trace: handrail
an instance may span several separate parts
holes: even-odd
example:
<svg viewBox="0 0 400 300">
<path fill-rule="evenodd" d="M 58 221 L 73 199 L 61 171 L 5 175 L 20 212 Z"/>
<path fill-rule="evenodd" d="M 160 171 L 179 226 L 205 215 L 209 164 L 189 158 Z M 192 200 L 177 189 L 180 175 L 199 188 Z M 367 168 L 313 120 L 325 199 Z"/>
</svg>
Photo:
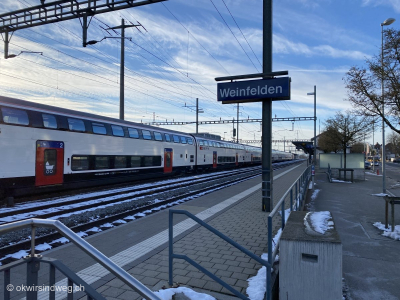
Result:
<svg viewBox="0 0 400 300">
<path fill-rule="evenodd" d="M 173 253 L 173 214 L 184 214 L 224 240 L 233 246 L 261 264 L 266 267 L 272 267 L 269 263 L 253 253 L 223 234 L 194 215 L 184 210 L 176 210 L 170 209 L 169 212 L 169 285 L 173 286 L 173 270 L 172 266 L 173 262 L 173 258 L 183 259 L 217 282 L 230 291 L 238 297 L 242 299 L 249 299 L 247 297 L 233 288 L 225 282 L 185 255 L 179 255 Z"/>
<path fill-rule="evenodd" d="M 273 250 L 272 243 L 272 218 L 277 214 L 280 208 L 282 221 L 281 229 L 283 230 L 285 226 L 285 200 L 290 193 L 290 212 L 295 208 L 295 210 L 301 209 L 307 185 L 310 179 L 311 169 L 312 166 L 310 164 L 304 171 L 294 182 L 281 198 L 269 214 L 268 219 L 268 258 L 269 266 L 267 266 L 267 300 L 270 300 L 272 296 L 271 293 L 271 268 L 275 260 L 276 255 L 279 248 L 279 241 L 281 240 L 276 241 L 276 245 Z M 293 205 L 293 188 L 295 188 L 295 205 Z"/>
<path fill-rule="evenodd" d="M 0 225 L 0 235 L 12 231 L 20 230 L 31 226 L 32 230 L 31 240 L 32 244 L 30 257 L 35 257 L 35 227 L 48 227 L 56 229 L 61 234 L 68 239 L 105 268 L 126 284 L 145 298 L 148 299 L 160 300 L 153 292 L 132 276 L 91 245 L 77 235 L 69 228 L 59 221 L 55 220 L 38 219 L 32 218 L 33 219 L 24 220 L 2 225 Z"/>
</svg>

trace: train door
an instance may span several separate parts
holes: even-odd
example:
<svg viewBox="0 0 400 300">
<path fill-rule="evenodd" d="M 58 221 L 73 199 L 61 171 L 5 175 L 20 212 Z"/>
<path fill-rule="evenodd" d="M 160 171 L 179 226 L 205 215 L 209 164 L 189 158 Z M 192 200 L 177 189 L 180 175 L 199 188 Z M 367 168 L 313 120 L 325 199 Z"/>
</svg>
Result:
<svg viewBox="0 0 400 300">
<path fill-rule="evenodd" d="M 36 158 L 35 185 L 38 186 L 50 185 L 59 184 L 63 183 L 63 173 L 64 151 L 64 142 L 54 141 L 36 141 Z"/>
<path fill-rule="evenodd" d="M 237 167 L 239 163 L 238 160 L 238 153 L 236 153 L 236 156 L 235 163 Z"/>
<path fill-rule="evenodd" d="M 250 164 L 253 164 L 253 154 L 251 154 L 251 157 Z"/>
<path fill-rule="evenodd" d="M 217 151 L 213 151 L 213 168 L 217 168 Z"/>
<path fill-rule="evenodd" d="M 173 162 L 173 150 L 170 148 L 165 148 L 164 151 L 164 173 L 170 173 L 172 172 Z"/>
</svg>

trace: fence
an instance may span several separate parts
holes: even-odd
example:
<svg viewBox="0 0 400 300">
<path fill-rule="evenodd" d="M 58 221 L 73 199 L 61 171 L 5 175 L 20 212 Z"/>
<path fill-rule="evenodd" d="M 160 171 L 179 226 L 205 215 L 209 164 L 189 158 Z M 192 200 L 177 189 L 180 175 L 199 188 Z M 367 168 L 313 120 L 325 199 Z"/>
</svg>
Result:
<svg viewBox="0 0 400 300">
<path fill-rule="evenodd" d="M 4 299 L 10 299 L 10 291 L 7 290 L 7 285 L 11 283 L 10 278 L 11 269 L 21 264 L 28 263 L 27 274 L 27 282 L 30 287 L 34 286 L 38 286 L 38 274 L 37 272 L 41 262 L 50 264 L 50 285 L 55 286 L 55 278 L 53 273 L 57 269 L 63 273 L 68 279 L 68 286 L 75 284 L 84 286 L 89 299 L 105 299 L 70 270 L 55 260 L 51 260 L 45 259 L 40 256 L 35 254 L 35 235 L 36 227 L 47 227 L 55 229 L 95 260 L 114 275 L 146 299 L 160 300 L 154 293 L 124 270 L 114 263 L 107 257 L 99 251 L 77 235 L 71 230 L 59 221 L 51 220 L 31 219 L 0 225 L 0 235 L 8 232 L 15 231 L 25 228 L 31 227 L 31 252 L 29 258 L 25 261 L 19 261 L 2 266 L 0 270 L 4 272 Z M 27 291 L 27 300 L 38 300 L 37 289 L 32 291 Z M 55 289 L 49 289 L 49 299 L 55 299 Z M 67 300 L 73 299 L 73 293 L 68 293 Z"/>
<path fill-rule="evenodd" d="M 281 205 L 282 211 L 282 230 L 285 225 L 285 200 L 288 195 L 290 195 L 290 210 L 297 210 L 302 207 L 309 180 L 311 176 L 311 166 L 309 166 L 295 181 L 280 200 L 268 217 L 268 262 L 262 259 L 226 236 L 192 214 L 184 210 L 169 210 L 169 285 L 173 284 L 173 258 L 183 259 L 214 280 L 233 293 L 233 294 L 242 299 L 248 299 L 247 297 L 236 290 L 219 278 L 185 255 L 177 254 L 173 253 L 173 214 L 183 214 L 189 217 L 207 229 L 249 256 L 267 268 L 266 287 L 267 287 L 266 296 L 268 300 L 271 300 L 272 296 L 271 275 L 271 270 L 274 260 L 272 257 L 272 218 L 276 215 Z M 278 243 L 274 252 L 273 258 L 275 258 L 276 252 L 278 248 Z M 294 199 L 296 203 L 292 203 Z"/>
<path fill-rule="evenodd" d="M 268 261 L 269 265 L 267 267 L 267 300 L 271 300 L 272 296 L 271 275 L 271 269 L 273 264 L 275 260 L 276 255 L 279 248 L 279 240 L 280 236 L 277 237 L 275 248 L 272 244 L 273 239 L 272 224 L 273 219 L 281 208 L 281 216 L 282 220 L 281 225 L 281 230 L 284 230 L 286 220 L 285 215 L 285 199 L 290 195 L 290 211 L 294 210 L 298 210 L 302 208 L 308 184 L 310 180 L 311 176 L 311 166 L 309 166 L 296 180 L 292 185 L 285 193 L 281 198 L 274 208 L 270 213 L 268 217 Z M 293 197 L 293 188 L 295 191 L 295 197 Z M 295 203 L 292 201 L 295 200 Z"/>
</svg>

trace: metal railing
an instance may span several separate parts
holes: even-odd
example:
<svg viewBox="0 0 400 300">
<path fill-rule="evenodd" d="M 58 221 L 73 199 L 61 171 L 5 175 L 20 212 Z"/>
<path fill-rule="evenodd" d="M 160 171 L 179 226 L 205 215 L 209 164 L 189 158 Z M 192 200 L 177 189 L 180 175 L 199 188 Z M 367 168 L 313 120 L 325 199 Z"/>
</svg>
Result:
<svg viewBox="0 0 400 300">
<path fill-rule="evenodd" d="M 272 242 L 273 238 L 272 233 L 273 226 L 272 224 L 273 218 L 280 210 L 282 219 L 281 226 L 282 231 L 285 226 L 285 199 L 290 195 L 290 211 L 294 210 L 298 210 L 302 208 L 306 193 L 308 184 L 310 180 L 311 176 L 311 167 L 313 166 L 308 166 L 305 170 L 296 180 L 281 198 L 274 208 L 269 214 L 268 219 L 268 256 L 267 277 L 267 300 L 271 300 L 272 296 L 271 275 L 271 269 L 273 264 L 275 260 L 276 255 L 279 248 L 279 238 L 276 242 L 275 248 L 273 248 Z M 293 190 L 295 190 L 294 197 L 293 194 Z M 292 201 L 295 200 L 295 203 Z"/>
<path fill-rule="evenodd" d="M 249 298 L 239 292 L 224 281 L 216 276 L 200 265 L 185 255 L 175 254 L 173 252 L 173 214 L 183 214 L 187 216 L 196 222 L 221 238 L 256 261 L 270 269 L 271 265 L 266 261 L 262 259 L 242 246 L 220 232 L 214 228 L 192 214 L 187 211 L 183 210 L 174 210 L 170 209 L 169 212 L 169 285 L 172 286 L 173 284 L 173 258 L 183 259 L 214 280 L 220 284 L 235 295 L 240 298 L 249 300 Z"/>
<path fill-rule="evenodd" d="M 58 260 L 36 256 L 34 257 L 28 257 L 0 267 L 0 272 L 4 272 L 4 291 L 2 300 L 10 300 L 10 295 L 15 286 L 11 284 L 11 269 L 26 263 L 27 267 L 26 300 L 34 300 L 38 298 L 37 291 L 49 292 L 49 300 L 55 300 L 57 291 L 67 292 L 67 300 L 73 300 L 74 284 L 79 288 L 75 289 L 84 292 L 87 296 L 89 300 L 95 299 L 96 300 L 107 300 L 93 288 Z M 50 265 L 49 284 L 47 287 L 42 286 L 38 286 L 38 273 L 41 263 L 46 263 Z M 68 278 L 67 282 L 67 286 L 58 288 L 54 287 L 56 283 L 55 279 L 56 269 L 66 276 Z M 34 287 L 41 287 L 39 288 L 35 291 Z"/>
<path fill-rule="evenodd" d="M 31 268 L 37 268 L 37 262 L 43 262 L 49 263 L 62 272 L 64 270 L 68 280 L 68 285 L 77 284 L 83 284 L 83 282 L 76 274 L 70 273 L 63 268 L 55 261 L 51 261 L 35 254 L 35 232 L 37 227 L 47 227 L 55 229 L 62 235 L 68 239 L 92 258 L 111 273 L 145 298 L 150 299 L 159 300 L 159 298 L 149 289 L 113 262 L 107 257 L 99 251 L 77 235 L 71 230 L 59 221 L 53 220 L 33 219 L 30 219 L 2 225 L 0 225 L 0 235 L 9 232 L 18 230 L 29 227 L 31 228 L 31 252 L 26 261 L 19 261 L 1 267 L 0 270 L 5 272 L 4 281 L 4 299 L 10 299 L 10 292 L 7 291 L 7 284 L 10 284 L 10 272 L 11 268 L 23 263 L 28 263 L 27 280 L 29 286 L 37 285 L 38 278 L 30 272 L 29 265 L 31 263 Z M 87 292 L 91 290 L 90 286 L 85 292 L 93 299 L 104 299 L 100 295 Z M 37 299 L 37 291 L 32 293 L 27 293 L 27 300 Z M 49 290 L 49 295 L 50 299 L 54 299 L 54 293 Z M 72 299 L 73 294 L 68 292 L 68 299 Z M 50 284 L 55 285 L 54 279 L 50 279 Z"/>
<path fill-rule="evenodd" d="M 391 206 L 391 232 L 394 232 L 395 228 L 395 204 L 400 204 L 400 197 L 386 195 L 386 196 L 383 197 L 385 201 L 385 228 L 388 229 L 388 209 L 389 203 Z"/>
</svg>

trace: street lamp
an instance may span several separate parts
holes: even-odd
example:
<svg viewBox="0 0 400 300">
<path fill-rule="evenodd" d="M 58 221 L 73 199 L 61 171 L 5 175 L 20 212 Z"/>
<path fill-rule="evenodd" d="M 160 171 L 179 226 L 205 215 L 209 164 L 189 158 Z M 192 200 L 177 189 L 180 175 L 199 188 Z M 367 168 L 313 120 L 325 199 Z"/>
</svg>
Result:
<svg viewBox="0 0 400 300">
<path fill-rule="evenodd" d="M 381 57 L 381 64 L 382 70 L 381 77 L 382 99 L 382 165 L 383 189 L 383 193 L 386 193 L 385 171 L 386 156 L 385 149 L 385 131 L 384 110 L 384 78 L 383 80 L 384 72 L 384 49 L 383 38 L 384 40 L 383 31 L 383 26 L 387 26 L 395 22 L 395 18 L 388 18 L 382 23 L 381 24 L 381 36 L 382 40 Z"/>
<path fill-rule="evenodd" d="M 315 181 L 314 177 L 316 160 L 316 86 L 314 86 L 314 92 L 308 93 L 306 94 L 309 95 L 314 95 L 314 146 L 313 157 L 312 174 L 312 189 L 314 192 L 314 185 Z"/>
</svg>

